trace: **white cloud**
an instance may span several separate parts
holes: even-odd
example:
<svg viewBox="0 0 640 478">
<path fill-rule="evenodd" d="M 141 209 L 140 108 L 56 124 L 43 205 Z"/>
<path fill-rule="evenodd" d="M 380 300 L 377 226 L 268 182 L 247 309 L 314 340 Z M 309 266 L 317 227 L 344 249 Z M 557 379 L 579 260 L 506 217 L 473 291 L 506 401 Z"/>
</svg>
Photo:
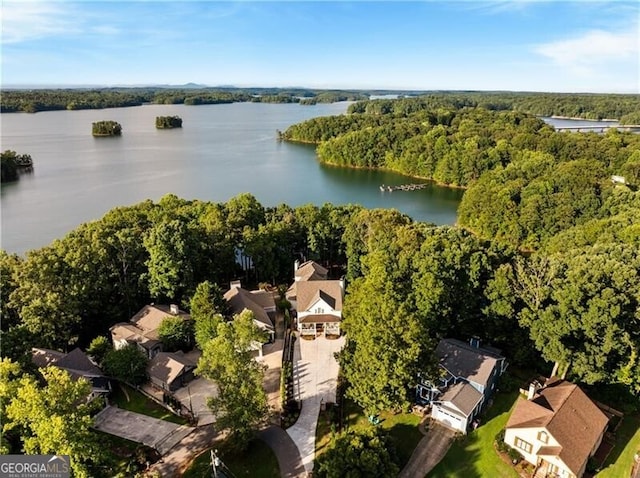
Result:
<svg viewBox="0 0 640 478">
<path fill-rule="evenodd" d="M 624 62 L 629 61 L 637 66 L 639 62 L 640 49 L 639 45 L 640 39 L 638 27 L 634 27 L 625 31 L 613 32 L 601 30 L 591 30 L 577 37 L 554 41 L 534 46 L 535 52 L 551 60 L 559 66 L 578 74 L 589 74 L 598 68 L 613 62 Z"/>
<path fill-rule="evenodd" d="M 2 25 L 2 43 L 18 43 L 54 35 L 74 33 L 78 31 L 77 19 L 67 5 L 61 3 L 32 1 L 15 2 L 11 1 L 3 1 L 0 11 L 0 21 Z"/>
</svg>

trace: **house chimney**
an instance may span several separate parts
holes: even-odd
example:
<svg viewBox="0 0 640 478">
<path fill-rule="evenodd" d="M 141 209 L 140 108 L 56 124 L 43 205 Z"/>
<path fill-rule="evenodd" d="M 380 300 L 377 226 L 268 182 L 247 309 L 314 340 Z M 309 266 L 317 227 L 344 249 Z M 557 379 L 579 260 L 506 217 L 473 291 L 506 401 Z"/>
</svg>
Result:
<svg viewBox="0 0 640 478">
<path fill-rule="evenodd" d="M 230 282 L 230 289 L 239 288 L 241 288 L 241 281 L 239 280 L 235 280 Z"/>
<path fill-rule="evenodd" d="M 480 338 L 473 336 L 475 337 L 471 337 L 469 343 L 471 347 L 476 348 L 480 348 L 481 342 Z"/>
<path fill-rule="evenodd" d="M 535 380 L 530 383 L 527 396 L 527 400 L 532 400 L 534 397 L 540 386 L 540 384 Z"/>
<path fill-rule="evenodd" d="M 345 278 L 346 277 L 342 276 L 339 281 L 340 285 L 340 287 L 343 293 L 344 293 L 345 287 Z"/>
<path fill-rule="evenodd" d="M 179 310 L 178 305 L 174 304 L 171 304 L 170 307 L 170 313 L 173 315 L 177 315 L 179 314 Z"/>
</svg>

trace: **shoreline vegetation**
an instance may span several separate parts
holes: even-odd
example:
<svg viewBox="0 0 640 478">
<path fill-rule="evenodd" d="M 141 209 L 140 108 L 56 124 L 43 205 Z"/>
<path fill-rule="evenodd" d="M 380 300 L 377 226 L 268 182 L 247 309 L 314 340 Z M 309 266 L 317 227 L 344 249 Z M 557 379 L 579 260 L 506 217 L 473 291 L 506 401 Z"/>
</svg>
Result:
<svg viewBox="0 0 640 478">
<path fill-rule="evenodd" d="M 443 102 L 456 107 L 470 106 L 502 111 L 511 110 L 525 112 L 533 115 L 559 118 L 610 121 L 613 117 L 622 124 L 640 124 L 640 113 L 637 106 L 640 101 L 640 94 L 582 94 L 566 93 L 430 91 L 372 90 L 331 90 L 296 88 L 259 88 L 207 87 L 200 85 L 185 85 L 173 87 L 146 87 L 78 89 L 1 89 L 0 113 L 23 112 L 34 113 L 38 111 L 100 109 L 157 104 L 175 104 L 194 105 L 221 104 L 237 102 L 290 103 L 306 105 L 344 101 L 364 101 L 374 96 L 397 95 L 399 100 L 406 98 L 440 98 Z M 379 99 L 379 104 L 386 105 L 395 100 Z"/>
<path fill-rule="evenodd" d="M 314 118 L 291 126 L 278 136 L 281 140 L 315 144 L 318 161 L 327 166 L 388 171 L 447 187 L 466 189 L 458 210 L 458 225 L 477 232 L 478 237 L 495 239 L 518 249 L 532 251 L 544 246 L 563 230 L 571 229 L 571 235 L 602 236 L 615 220 L 626 224 L 620 234 L 631 237 L 634 218 L 633 199 L 623 200 L 624 191 L 634 193 L 640 185 L 640 135 L 614 128 L 603 134 L 561 132 L 532 114 L 502 109 L 467 105 L 457 97 L 435 96 L 356 102 L 349 107 L 348 114 Z M 579 232 L 572 230 L 584 225 L 589 228 Z M 624 177 L 623 182 L 613 181 L 611 177 Z M 559 241 L 552 247 L 563 247 Z"/>
</svg>

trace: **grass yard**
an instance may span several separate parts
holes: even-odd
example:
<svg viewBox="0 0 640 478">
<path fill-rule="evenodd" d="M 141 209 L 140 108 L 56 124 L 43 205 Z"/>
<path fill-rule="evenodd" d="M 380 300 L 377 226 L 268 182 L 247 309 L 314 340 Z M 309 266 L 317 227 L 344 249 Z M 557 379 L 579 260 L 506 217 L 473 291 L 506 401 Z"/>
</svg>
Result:
<svg viewBox="0 0 640 478">
<path fill-rule="evenodd" d="M 177 416 L 148 398 L 141 393 L 124 384 L 117 384 L 111 396 L 111 400 L 120 408 L 182 425 L 187 425 L 187 420 Z"/>
<path fill-rule="evenodd" d="M 233 475 L 238 478 L 276 478 L 280 477 L 280 473 L 277 459 L 270 447 L 261 440 L 255 439 L 249 445 L 248 449 L 242 454 L 232 453 L 225 451 L 223 443 L 219 448 L 217 455 L 229 469 Z M 197 457 L 187 471 L 183 475 L 184 478 L 209 478 L 213 475 L 210 460 L 210 451 L 208 450 Z"/>
<path fill-rule="evenodd" d="M 455 441 L 445 457 L 428 476 L 432 478 L 458 477 L 475 478 L 491 477 L 496 478 L 518 478 L 518 475 L 513 468 L 502 460 L 494 448 L 494 440 L 496 435 L 505 425 L 518 396 L 518 392 L 500 393 L 495 395 L 493 404 L 482 419 L 483 424 L 474 431 Z"/>
<path fill-rule="evenodd" d="M 106 463 L 104 464 L 105 476 L 117 478 L 127 478 L 144 469 L 147 459 L 153 462 L 158 458 L 157 452 L 149 448 L 134 442 L 102 432 L 94 430 L 93 432 L 99 436 L 100 443 L 106 454 Z M 155 458 L 149 457 L 155 453 Z"/>
<path fill-rule="evenodd" d="M 380 417 L 380 427 L 387 432 L 394 440 L 401 469 L 407 463 L 417 444 L 423 436 L 418 429 L 420 417 L 411 413 L 403 413 L 381 412 Z M 345 399 L 344 403 L 345 411 L 344 422 L 345 428 L 366 428 L 372 426 L 362 410 L 352 401 Z M 330 441 L 331 435 L 331 428 L 329 416 L 330 411 L 325 411 L 320 414 L 316 431 L 316 457 L 321 454 Z"/>
<path fill-rule="evenodd" d="M 640 451 L 640 416 L 636 415 L 624 416 L 622 423 L 616 433 L 616 444 L 605 462 L 602 471 L 596 474 L 596 478 L 611 478 L 626 477 L 630 476 L 634 462 L 633 458 L 635 453 Z"/>
</svg>

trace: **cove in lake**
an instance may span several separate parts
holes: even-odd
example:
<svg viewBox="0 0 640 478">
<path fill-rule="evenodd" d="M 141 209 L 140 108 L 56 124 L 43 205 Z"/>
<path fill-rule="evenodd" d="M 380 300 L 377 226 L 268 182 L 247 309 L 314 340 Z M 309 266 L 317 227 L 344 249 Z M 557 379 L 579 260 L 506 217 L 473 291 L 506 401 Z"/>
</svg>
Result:
<svg viewBox="0 0 640 478">
<path fill-rule="evenodd" d="M 41 247 L 64 235 L 82 223 L 101 218 L 110 208 L 137 203 L 146 199 L 159 200 L 163 195 L 171 193 L 183 198 L 222 202 L 240 193 L 251 192 L 265 207 L 286 203 L 293 207 L 309 203 L 360 204 L 369 208 L 395 208 L 417 220 L 440 224 L 455 224 L 457 210 L 463 191 L 430 184 L 426 189 L 407 192 L 380 192 L 380 184 L 395 185 L 420 181 L 389 172 L 343 169 L 321 165 L 316 161 L 314 146 L 277 142 L 276 131 L 312 117 L 345 113 L 348 103 L 325 104 L 310 106 L 290 104 L 235 103 L 233 104 L 190 106 L 178 105 L 149 105 L 101 110 L 55 111 L 32 114 L 2 114 L 2 148 L 32 155 L 35 165 L 33 173 L 21 176 L 18 182 L 3 185 L 1 191 L 1 247 L 7 251 L 21 254 L 28 250 Z M 123 127 L 122 137 L 93 138 L 91 134 L 91 123 L 99 120 L 115 120 Z M 183 129 L 156 130 L 154 117 L 179 115 L 183 120 Z"/>
<path fill-rule="evenodd" d="M 439 224 L 454 224 L 463 191 L 430 184 L 424 189 L 413 191 L 380 192 L 380 184 L 396 185 L 421 181 L 389 172 L 345 169 L 321 165 L 316 161 L 314 146 L 277 142 L 276 131 L 312 117 L 345 113 L 349 102 L 316 105 L 245 103 L 194 106 L 176 105 L 150 105 L 115 109 L 2 114 L 1 147 L 32 155 L 35 164 L 33 172 L 1 188 L 1 247 L 9 252 L 20 253 L 46 245 L 85 222 L 98 219 L 114 207 L 134 204 L 147 199 L 158 200 L 169 192 L 183 198 L 222 202 L 240 193 L 251 192 L 265 207 L 284 203 L 294 206 L 310 203 L 359 204 L 369 208 L 395 208 L 417 220 Z M 92 121 L 113 120 L 123 125 L 122 137 L 94 138 L 91 134 Z M 179 115 L 183 120 L 183 129 L 156 130 L 154 117 Z M 544 118 L 557 126 L 599 124 L 594 122 Z"/>
</svg>

